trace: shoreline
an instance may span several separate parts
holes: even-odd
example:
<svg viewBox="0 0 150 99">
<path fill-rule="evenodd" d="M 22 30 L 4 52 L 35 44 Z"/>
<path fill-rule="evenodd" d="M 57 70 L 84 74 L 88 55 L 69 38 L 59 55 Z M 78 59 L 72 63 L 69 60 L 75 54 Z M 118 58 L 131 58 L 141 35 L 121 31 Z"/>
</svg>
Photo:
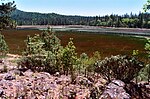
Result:
<svg viewBox="0 0 150 99">
<path fill-rule="evenodd" d="M 18 30 L 20 27 L 21 29 L 26 28 L 32 28 L 30 29 L 35 28 L 45 28 L 49 27 L 56 28 L 85 28 L 96 29 L 101 28 L 106 29 L 110 29 L 123 30 L 136 30 L 145 31 L 149 31 L 150 33 L 150 29 L 146 28 L 132 28 L 118 27 L 111 27 L 97 26 L 93 26 L 79 25 L 20 25 L 22 26 L 17 26 Z"/>
<path fill-rule="evenodd" d="M 35 29 L 40 30 L 44 30 L 48 27 L 50 27 L 55 31 L 66 31 L 81 32 L 89 32 L 94 33 L 105 34 L 109 34 L 124 35 L 139 36 L 146 37 L 146 38 L 148 37 L 149 39 L 150 35 L 150 29 L 140 28 L 126 28 L 118 27 L 120 28 L 112 27 L 108 27 L 92 26 L 76 25 L 24 25 L 22 26 L 17 26 L 17 29 L 20 30 L 30 30 Z"/>
</svg>

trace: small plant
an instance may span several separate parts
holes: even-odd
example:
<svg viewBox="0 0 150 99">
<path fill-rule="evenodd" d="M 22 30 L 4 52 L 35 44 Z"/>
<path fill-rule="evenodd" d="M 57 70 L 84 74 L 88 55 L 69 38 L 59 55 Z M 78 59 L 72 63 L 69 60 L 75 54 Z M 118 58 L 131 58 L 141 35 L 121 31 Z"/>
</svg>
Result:
<svg viewBox="0 0 150 99">
<path fill-rule="evenodd" d="M 135 56 L 139 55 L 139 50 L 133 50 L 133 51 L 132 55 Z"/>
<path fill-rule="evenodd" d="M 137 78 L 138 78 L 138 81 L 149 81 L 150 80 L 149 75 L 150 75 L 149 72 L 150 68 L 149 64 L 148 64 L 143 67 L 145 68 L 142 68 L 138 74 L 139 74 Z"/>
<path fill-rule="evenodd" d="M 3 72 L 7 72 L 8 70 L 7 66 L 5 64 L 3 67 Z"/>
<path fill-rule="evenodd" d="M 145 49 L 147 53 L 147 57 L 146 60 L 147 58 L 146 62 L 147 64 L 139 71 L 141 72 L 138 72 L 137 80 L 140 81 L 150 81 L 150 65 L 149 61 L 150 55 L 150 39 L 147 39 L 147 41 L 145 45 Z M 137 50 L 133 50 L 133 54 L 131 54 L 135 57 L 137 57 L 137 56 L 139 53 L 139 51 Z"/>
<path fill-rule="evenodd" d="M 147 53 L 147 63 L 148 63 L 143 69 L 140 73 L 139 77 L 144 78 L 142 79 L 147 78 L 148 82 L 150 82 L 150 39 L 147 39 L 147 43 L 145 45 L 145 49 Z"/>
<path fill-rule="evenodd" d="M 96 62 L 100 61 L 101 57 L 100 53 L 97 51 L 95 52 L 94 52 L 92 57 L 90 57 L 85 53 L 83 53 L 81 54 L 79 59 L 78 60 L 78 65 L 77 66 L 79 67 L 77 67 L 79 71 L 79 75 L 81 72 L 83 74 L 84 73 L 86 77 L 89 73 L 90 73 L 94 72 L 95 68 L 95 66 L 94 66 Z"/>
<path fill-rule="evenodd" d="M 80 56 L 80 58 L 78 58 L 77 63 L 77 69 L 79 73 L 80 74 L 81 74 L 85 73 L 87 64 L 89 58 L 87 54 L 86 53 L 82 53 Z"/>
<path fill-rule="evenodd" d="M 92 54 L 94 55 L 90 58 L 89 57 L 88 64 L 87 68 L 86 68 L 88 72 L 94 72 L 95 68 L 95 63 L 99 62 L 101 59 L 101 57 L 100 52 L 96 51 Z"/>
<path fill-rule="evenodd" d="M 4 36 L 0 34 L 0 54 L 1 56 L 5 56 L 8 52 L 8 46 L 5 40 L 4 41 Z"/>
<path fill-rule="evenodd" d="M 150 57 L 150 39 L 147 39 L 147 43 L 145 45 L 145 50 L 147 51 L 148 57 L 149 59 Z"/>
<path fill-rule="evenodd" d="M 74 39 L 70 38 L 70 41 L 69 41 L 67 46 L 63 49 L 62 56 L 62 60 L 63 68 L 65 73 L 63 74 L 68 74 L 69 70 L 70 71 L 72 82 L 74 82 L 75 78 L 75 73 L 74 73 L 76 69 L 75 67 L 77 59 L 77 53 L 75 52 L 76 48 L 74 45 L 73 41 L 72 40 Z"/>
<path fill-rule="evenodd" d="M 116 56 L 112 56 L 109 58 L 106 57 L 105 59 L 100 62 L 97 63 L 95 70 L 96 72 L 101 74 L 104 78 L 108 80 L 109 82 L 114 79 L 118 79 L 124 81 L 125 83 L 129 83 L 133 78 L 137 77 L 137 73 L 145 66 L 139 61 L 135 59 L 137 58 L 133 57 L 131 57 L 118 55 Z"/>
</svg>

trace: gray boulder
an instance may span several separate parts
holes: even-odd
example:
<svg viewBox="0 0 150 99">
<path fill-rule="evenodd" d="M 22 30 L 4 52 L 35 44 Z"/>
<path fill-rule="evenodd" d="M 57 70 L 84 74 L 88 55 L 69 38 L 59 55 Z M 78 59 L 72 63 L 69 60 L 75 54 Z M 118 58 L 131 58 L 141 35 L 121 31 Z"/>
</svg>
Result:
<svg viewBox="0 0 150 99">
<path fill-rule="evenodd" d="M 106 88 L 100 98 L 101 99 L 107 99 L 105 98 L 110 99 L 130 99 L 130 95 L 125 91 L 124 86 L 125 88 L 125 83 L 120 80 L 114 80 L 106 86 Z"/>
<path fill-rule="evenodd" d="M 15 76 L 9 73 L 6 73 L 5 77 L 3 78 L 6 80 L 14 80 L 15 78 Z"/>
</svg>

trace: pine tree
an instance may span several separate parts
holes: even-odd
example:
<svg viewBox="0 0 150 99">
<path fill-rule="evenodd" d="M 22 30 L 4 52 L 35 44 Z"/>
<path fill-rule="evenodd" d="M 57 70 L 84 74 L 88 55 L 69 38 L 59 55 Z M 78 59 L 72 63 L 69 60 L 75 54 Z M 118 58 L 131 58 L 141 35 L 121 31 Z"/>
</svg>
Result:
<svg viewBox="0 0 150 99">
<path fill-rule="evenodd" d="M 67 46 L 64 48 L 63 52 L 62 63 L 64 67 L 63 66 L 64 71 L 66 71 L 68 75 L 68 71 L 70 71 L 72 82 L 73 83 L 75 79 L 75 73 L 74 73 L 76 68 L 75 67 L 77 59 L 77 53 L 75 52 L 76 48 L 74 45 L 73 41 L 72 40 L 74 39 L 70 38 L 70 41 L 69 41 Z"/>
<path fill-rule="evenodd" d="M 145 12 L 150 9 L 150 0 L 147 0 L 147 2 L 144 6 L 143 9 Z"/>
<path fill-rule="evenodd" d="M 11 25 L 15 23 L 15 22 L 11 20 L 10 15 L 11 12 L 16 9 L 16 5 L 13 4 L 15 3 L 13 0 L 13 2 L 1 3 L 0 8 L 0 30 L 4 29 L 9 26 L 10 27 L 14 25 Z M 0 1 L 2 2 L 2 0 Z"/>
</svg>

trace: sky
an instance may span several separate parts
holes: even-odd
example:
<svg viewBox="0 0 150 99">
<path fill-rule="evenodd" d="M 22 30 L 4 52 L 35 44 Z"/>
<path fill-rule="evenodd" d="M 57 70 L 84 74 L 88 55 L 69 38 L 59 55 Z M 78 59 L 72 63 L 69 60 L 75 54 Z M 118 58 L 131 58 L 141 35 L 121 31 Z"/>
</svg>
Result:
<svg viewBox="0 0 150 99">
<path fill-rule="evenodd" d="M 143 6 L 146 2 L 148 0 L 14 0 L 16 3 L 18 9 L 21 10 L 29 12 L 33 12 L 48 13 L 54 13 L 66 15 L 74 15 L 89 16 L 93 16 L 100 15 L 100 16 L 104 15 L 117 14 L 122 15 L 127 13 L 130 14 L 131 12 L 134 13 L 139 13 L 139 11 L 142 11 Z M 10 0 L 5 0 L 8 1 L 12 1 Z"/>
</svg>

